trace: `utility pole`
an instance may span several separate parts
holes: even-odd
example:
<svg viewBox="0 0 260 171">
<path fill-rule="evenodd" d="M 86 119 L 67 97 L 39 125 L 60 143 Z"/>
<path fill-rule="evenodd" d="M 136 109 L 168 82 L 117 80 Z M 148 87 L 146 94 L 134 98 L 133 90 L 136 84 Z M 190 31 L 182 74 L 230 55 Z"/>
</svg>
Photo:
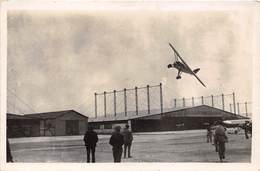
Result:
<svg viewBox="0 0 260 171">
<path fill-rule="evenodd" d="M 222 94 L 222 109 L 225 110 L 225 105 L 224 98 L 224 94 Z"/>
<path fill-rule="evenodd" d="M 106 91 L 104 91 L 104 116 L 105 118 L 107 113 L 105 112 L 107 112 L 106 109 Z"/>
<path fill-rule="evenodd" d="M 115 117 L 117 113 L 116 104 L 116 90 L 113 91 L 114 97 L 114 115 Z"/>
<path fill-rule="evenodd" d="M 124 102 L 125 112 L 125 116 L 127 116 L 127 101 L 126 88 L 124 90 Z"/>
<path fill-rule="evenodd" d="M 147 85 L 147 104 L 148 114 L 150 114 L 150 98 L 149 85 Z"/>
<path fill-rule="evenodd" d="M 214 106 L 214 97 L 215 96 L 211 95 L 212 105 L 213 108 Z"/>
<path fill-rule="evenodd" d="M 97 93 L 94 93 L 95 97 L 95 118 L 97 118 Z"/>
<path fill-rule="evenodd" d="M 234 92 L 232 93 L 233 99 L 233 104 L 234 110 L 234 114 L 236 114 L 236 104 L 235 93 Z"/>
<path fill-rule="evenodd" d="M 246 117 L 248 117 L 247 102 L 245 102 L 245 107 Z"/>
<path fill-rule="evenodd" d="M 162 83 L 160 83 L 159 87 L 160 85 L 160 101 L 161 111 L 161 115 L 163 112 L 163 100 L 162 87 Z"/>
<path fill-rule="evenodd" d="M 138 115 L 138 87 L 135 87 L 135 95 L 136 109 L 136 115 Z"/>
</svg>

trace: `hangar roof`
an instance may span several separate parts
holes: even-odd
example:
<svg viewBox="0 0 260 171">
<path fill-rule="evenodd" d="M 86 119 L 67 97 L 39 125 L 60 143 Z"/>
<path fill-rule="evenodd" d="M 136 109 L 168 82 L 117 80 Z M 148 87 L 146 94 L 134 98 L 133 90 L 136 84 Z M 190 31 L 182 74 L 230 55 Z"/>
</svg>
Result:
<svg viewBox="0 0 260 171">
<path fill-rule="evenodd" d="M 71 112 L 75 113 L 84 117 L 88 118 L 88 117 L 74 110 L 65 110 L 63 111 L 46 112 L 42 113 L 28 114 L 21 115 L 11 114 L 8 113 L 7 116 L 8 119 L 55 119 L 64 115 Z"/>
<path fill-rule="evenodd" d="M 112 115 L 108 115 L 105 117 L 103 116 L 95 118 L 89 118 L 89 122 L 103 122 L 122 121 L 131 120 L 135 119 L 148 118 L 156 117 L 161 115 L 160 109 L 151 110 L 150 114 L 147 114 L 147 111 L 139 111 L 139 113 L 137 116 L 135 112 L 136 111 L 128 112 L 126 117 L 124 113 L 118 113 L 116 116 Z M 184 111 L 196 109 L 197 110 L 211 111 L 213 110 L 216 115 L 207 115 L 210 117 L 215 117 L 213 116 L 220 117 L 224 114 L 223 113 L 227 116 L 237 118 L 245 118 L 245 117 L 226 111 L 220 109 L 205 105 L 200 105 L 198 106 L 189 107 L 173 108 L 169 108 L 163 109 L 163 111 L 162 115 L 174 115 L 178 117 L 179 115 L 177 114 L 181 112 L 179 111 Z M 186 115 L 186 117 L 194 117 L 199 116 L 200 113 L 198 112 L 199 113 L 195 116 L 196 115 Z M 203 116 L 205 117 L 205 113 L 204 115 L 200 117 L 204 117 Z"/>
<path fill-rule="evenodd" d="M 29 119 L 34 119 L 36 118 L 25 117 L 27 116 L 15 114 L 7 113 L 7 119 L 26 119 L 31 120 Z"/>
</svg>

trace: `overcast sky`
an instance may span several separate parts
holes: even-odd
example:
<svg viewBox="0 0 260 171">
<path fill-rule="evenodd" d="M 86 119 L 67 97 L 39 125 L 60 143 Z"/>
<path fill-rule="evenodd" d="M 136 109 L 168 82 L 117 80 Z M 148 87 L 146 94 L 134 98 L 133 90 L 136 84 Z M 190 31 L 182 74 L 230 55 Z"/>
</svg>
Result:
<svg viewBox="0 0 260 171">
<path fill-rule="evenodd" d="M 8 18 L 8 101 L 26 113 L 28 107 L 13 98 L 13 93 L 34 109 L 36 112 L 40 112 L 69 109 L 75 109 L 87 115 L 93 110 L 94 92 L 101 92 L 108 90 L 119 89 L 163 83 L 164 98 L 167 104 L 172 98 L 197 96 L 235 92 L 239 101 L 251 101 L 252 71 L 252 64 L 251 60 L 252 54 L 253 23 L 250 11 L 127 11 L 123 12 L 111 11 L 68 11 L 64 12 L 44 11 L 9 11 Z M 192 76 L 183 74 L 181 80 L 175 80 L 177 71 L 173 69 L 169 70 L 166 66 L 173 61 L 173 53 L 167 42 L 172 43 L 191 68 L 201 68 L 198 75 L 207 87 L 205 88 Z M 8 110 L 12 112 L 12 107 L 8 106 Z"/>
</svg>

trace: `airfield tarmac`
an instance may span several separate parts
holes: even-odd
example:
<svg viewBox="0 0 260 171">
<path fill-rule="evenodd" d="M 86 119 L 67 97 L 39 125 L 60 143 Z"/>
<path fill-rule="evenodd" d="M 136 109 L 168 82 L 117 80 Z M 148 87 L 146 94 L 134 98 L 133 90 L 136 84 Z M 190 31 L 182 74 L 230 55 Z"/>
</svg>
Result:
<svg viewBox="0 0 260 171">
<path fill-rule="evenodd" d="M 191 131 L 159 132 L 145 133 L 134 133 L 134 140 L 132 148 L 132 154 L 133 158 L 122 159 L 122 162 L 219 162 L 218 156 L 212 144 L 206 142 L 206 130 L 193 130 Z M 15 162 L 28 162 L 32 163 L 37 162 L 72 162 L 79 163 L 86 162 L 86 153 L 83 140 L 83 136 L 64 136 L 62 137 L 41 137 L 17 138 L 9 139 L 10 145 Z M 228 133 L 229 141 L 226 145 L 226 158 L 225 162 L 250 162 L 251 158 L 251 139 L 245 139 L 243 132 L 237 135 Z M 108 135 L 99 135 L 99 141 L 96 150 L 96 162 L 113 162 L 112 149 L 110 145 L 108 144 L 110 136 Z"/>
</svg>

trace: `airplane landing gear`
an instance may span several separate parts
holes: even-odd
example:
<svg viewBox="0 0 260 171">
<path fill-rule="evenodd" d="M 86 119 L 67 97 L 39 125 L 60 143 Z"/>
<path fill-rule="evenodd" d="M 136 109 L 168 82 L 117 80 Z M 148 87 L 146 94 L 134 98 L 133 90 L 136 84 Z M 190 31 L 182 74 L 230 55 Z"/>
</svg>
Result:
<svg viewBox="0 0 260 171">
<path fill-rule="evenodd" d="M 177 79 L 181 79 L 181 74 L 183 73 L 179 70 L 178 69 L 178 74 L 176 78 Z"/>
</svg>

